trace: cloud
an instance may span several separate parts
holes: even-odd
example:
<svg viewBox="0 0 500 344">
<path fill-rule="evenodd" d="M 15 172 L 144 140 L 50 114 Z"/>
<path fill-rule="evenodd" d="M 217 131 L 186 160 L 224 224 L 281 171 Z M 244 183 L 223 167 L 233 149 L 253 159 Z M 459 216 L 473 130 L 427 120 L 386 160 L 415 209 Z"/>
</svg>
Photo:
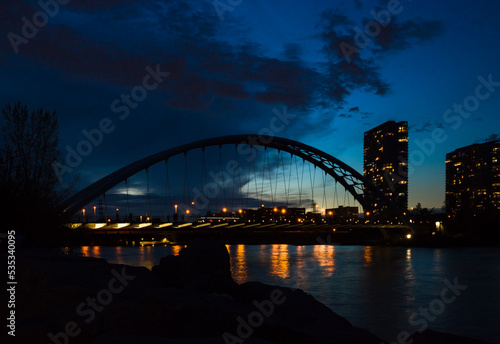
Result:
<svg viewBox="0 0 500 344">
<path fill-rule="evenodd" d="M 436 122 L 434 122 L 428 121 L 423 124 L 417 127 L 417 125 L 410 126 L 409 129 L 409 130 L 413 130 L 417 133 L 430 132 L 435 129 L 438 128 L 442 129 L 444 128 L 444 124 L 441 122 L 434 121 Z"/>
<path fill-rule="evenodd" d="M 400 23 L 397 17 L 393 17 L 390 23 L 386 26 L 381 26 L 380 34 L 375 38 L 376 52 L 385 52 L 408 49 L 415 45 L 428 41 L 442 34 L 444 30 L 442 23 L 438 21 L 428 21 L 421 18 L 405 21 Z M 365 17 L 364 21 L 367 22 L 371 20 Z"/>
<path fill-rule="evenodd" d="M 103 116 L 111 116 L 109 104 L 141 83 L 147 67 L 159 64 L 161 70 L 170 74 L 131 115 L 126 124 L 117 120 L 117 130 L 92 153 L 92 163 L 97 164 L 109 161 L 109 151 L 118 147 L 137 157 L 144 151 L 155 151 L 162 147 L 175 145 L 197 138 L 259 130 L 268 126 L 273 114 L 272 109 L 286 107 L 298 116 L 297 121 L 278 135 L 297 138 L 329 136 L 334 128 L 332 122 L 340 112 L 339 117 L 367 119 L 371 114 L 360 111 L 359 106 L 347 106 L 347 100 L 354 92 L 361 91 L 383 96 L 390 92 L 390 87 L 381 74 L 379 62 L 374 56 L 355 55 L 350 63 L 337 51 L 339 42 L 353 42 L 352 28 L 356 25 L 349 17 L 338 11 L 325 11 L 319 19 L 316 37 L 323 46 L 317 61 L 305 60 L 304 47 L 296 42 L 284 42 L 275 55 L 253 40 L 252 30 L 245 30 L 245 21 L 232 14 L 221 22 L 210 2 L 186 1 L 159 2 L 154 0 L 98 1 L 85 0 L 70 2 L 26 44 L 20 45 L 20 52 L 16 55 L 5 38 L 0 45 L 0 61 L 14 61 L 20 80 L 34 79 L 30 73 L 41 71 L 58 91 L 57 99 L 52 99 L 58 110 L 63 106 L 66 126 L 61 131 L 76 141 L 65 143 L 74 146 L 81 137 L 81 130 L 96 127 Z M 0 7 L 6 18 L 0 25 L 3 34 L 11 31 L 20 32 L 23 16 L 29 17 L 40 8 L 20 0 L 15 5 L 2 3 Z M 404 31 L 410 34 L 411 42 L 427 39 L 424 31 L 408 26 Z M 407 46 L 396 33 L 391 33 L 391 41 L 385 48 L 394 50 L 396 46 Z M 152 128 L 163 128 L 169 134 L 158 138 L 150 134 Z"/>
<path fill-rule="evenodd" d="M 360 111 L 359 105 L 354 107 L 352 107 L 348 110 L 349 114 L 350 115 L 338 116 L 341 117 L 345 117 L 349 118 L 353 116 L 350 114 L 357 114 L 362 116 L 359 116 L 363 119 L 367 119 L 371 114 L 367 112 Z"/>
</svg>

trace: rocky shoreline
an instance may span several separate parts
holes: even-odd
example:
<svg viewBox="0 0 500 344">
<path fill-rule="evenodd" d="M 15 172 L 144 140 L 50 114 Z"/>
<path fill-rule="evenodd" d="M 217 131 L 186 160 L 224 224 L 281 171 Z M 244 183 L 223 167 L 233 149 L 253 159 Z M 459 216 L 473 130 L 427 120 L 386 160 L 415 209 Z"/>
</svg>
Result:
<svg viewBox="0 0 500 344">
<path fill-rule="evenodd" d="M 224 245 L 215 241 L 194 240 L 176 256 L 166 256 L 150 272 L 147 268 L 108 263 L 102 259 L 63 256 L 52 252 L 30 250 L 18 253 L 17 270 L 16 343 L 90 343 L 94 344 L 115 343 L 280 343 L 386 343 L 366 330 L 352 326 L 349 322 L 312 297 L 301 290 L 263 284 L 258 282 L 249 282 L 238 285 L 231 277 L 229 255 Z M 412 343 L 477 344 L 486 342 L 426 330 L 411 337 Z"/>
</svg>

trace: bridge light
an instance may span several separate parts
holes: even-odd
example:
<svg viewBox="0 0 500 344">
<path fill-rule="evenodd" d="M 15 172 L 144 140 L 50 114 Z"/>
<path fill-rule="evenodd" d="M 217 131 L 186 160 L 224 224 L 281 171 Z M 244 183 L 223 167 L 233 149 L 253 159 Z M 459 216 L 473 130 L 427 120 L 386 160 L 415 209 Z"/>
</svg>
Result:
<svg viewBox="0 0 500 344">
<path fill-rule="evenodd" d="M 188 209 L 186 209 L 186 214 L 189 214 L 190 212 L 190 210 Z"/>
<path fill-rule="evenodd" d="M 223 212 L 227 212 L 227 208 L 223 208 L 222 210 Z"/>
</svg>

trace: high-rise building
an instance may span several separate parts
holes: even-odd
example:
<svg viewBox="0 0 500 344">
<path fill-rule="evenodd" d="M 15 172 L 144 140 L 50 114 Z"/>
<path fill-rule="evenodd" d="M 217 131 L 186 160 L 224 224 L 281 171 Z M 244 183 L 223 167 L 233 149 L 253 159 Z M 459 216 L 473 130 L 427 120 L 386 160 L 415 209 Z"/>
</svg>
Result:
<svg viewBox="0 0 500 344">
<path fill-rule="evenodd" d="M 408 122 L 404 121 L 400 122 L 388 121 L 364 133 L 364 176 L 369 180 L 384 194 L 390 199 L 400 208 L 402 212 L 406 212 L 408 205 Z M 369 189 L 365 189 L 365 195 L 367 202 L 372 208 L 367 210 L 372 211 L 373 215 L 377 214 L 382 215 L 387 206 L 386 204 L 380 204 L 379 198 Z"/>
<path fill-rule="evenodd" d="M 445 201 L 447 214 L 454 218 L 461 213 L 471 215 L 500 213 L 500 139 L 480 144 L 475 144 L 457 149 L 446 155 L 446 196 Z"/>
</svg>

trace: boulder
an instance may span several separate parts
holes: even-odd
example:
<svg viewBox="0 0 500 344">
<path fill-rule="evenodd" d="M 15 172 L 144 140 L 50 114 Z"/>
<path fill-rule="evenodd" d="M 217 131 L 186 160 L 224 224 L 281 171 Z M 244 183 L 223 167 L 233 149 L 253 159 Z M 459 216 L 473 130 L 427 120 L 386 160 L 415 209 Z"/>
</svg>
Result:
<svg viewBox="0 0 500 344">
<path fill-rule="evenodd" d="M 157 285 L 163 287 L 174 287 L 212 293 L 230 293 L 237 285 L 231 276 L 230 265 L 230 257 L 225 245 L 216 241 L 201 239 L 191 241 L 187 247 L 182 249 L 178 256 L 168 256 L 161 259 L 159 265 L 153 267 L 152 272 L 157 281 Z"/>
<path fill-rule="evenodd" d="M 408 341 L 414 344 L 489 344 L 488 342 L 472 339 L 465 337 L 435 331 L 433 330 L 427 329 L 422 332 L 417 332 L 412 335 Z"/>
</svg>

